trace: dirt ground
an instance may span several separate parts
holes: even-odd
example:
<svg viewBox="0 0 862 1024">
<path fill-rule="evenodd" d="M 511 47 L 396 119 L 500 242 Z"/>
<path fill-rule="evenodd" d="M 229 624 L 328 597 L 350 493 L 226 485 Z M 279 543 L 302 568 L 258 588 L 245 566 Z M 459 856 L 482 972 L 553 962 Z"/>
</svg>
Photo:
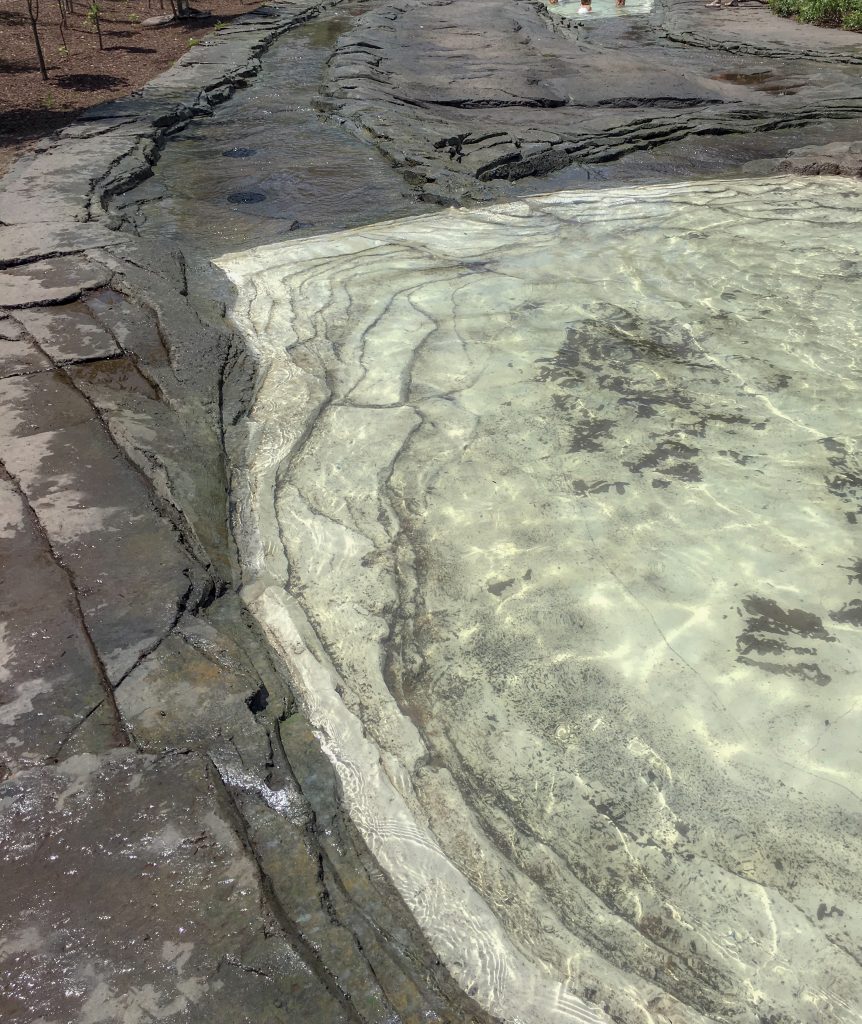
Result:
<svg viewBox="0 0 862 1024">
<path fill-rule="evenodd" d="M 144 20 L 170 11 L 170 0 L 98 0 L 102 49 L 92 16 L 87 16 L 91 0 L 64 0 L 62 13 L 59 0 L 38 0 L 39 34 L 49 79 L 41 78 L 26 0 L 0 0 L 0 175 L 16 157 L 43 136 L 70 123 L 83 109 L 136 90 L 169 66 L 199 40 L 240 15 L 260 6 L 260 0 L 209 0 L 200 7 L 209 14 L 156 28 L 141 27 Z"/>
</svg>

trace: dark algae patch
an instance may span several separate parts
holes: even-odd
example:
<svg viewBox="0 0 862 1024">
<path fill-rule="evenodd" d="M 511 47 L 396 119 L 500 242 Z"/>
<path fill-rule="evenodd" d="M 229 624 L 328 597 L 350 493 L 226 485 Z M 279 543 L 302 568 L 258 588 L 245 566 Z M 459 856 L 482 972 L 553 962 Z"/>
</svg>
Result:
<svg viewBox="0 0 862 1024">
<path fill-rule="evenodd" d="M 254 191 L 236 191 L 228 194 L 227 199 L 229 203 L 238 205 L 253 204 L 262 202 L 266 200 L 266 194 Z"/>
<path fill-rule="evenodd" d="M 784 609 L 772 599 L 753 594 L 743 599 L 740 615 L 747 616 L 745 626 L 737 637 L 738 661 L 774 675 L 786 675 L 825 686 L 831 681 L 831 677 L 823 672 L 815 661 L 791 661 L 790 655 L 811 657 L 817 655 L 817 647 L 797 641 L 835 642 L 836 638 L 826 630 L 821 619 L 815 614 L 799 609 Z M 774 658 L 787 659 L 778 661 Z"/>
</svg>

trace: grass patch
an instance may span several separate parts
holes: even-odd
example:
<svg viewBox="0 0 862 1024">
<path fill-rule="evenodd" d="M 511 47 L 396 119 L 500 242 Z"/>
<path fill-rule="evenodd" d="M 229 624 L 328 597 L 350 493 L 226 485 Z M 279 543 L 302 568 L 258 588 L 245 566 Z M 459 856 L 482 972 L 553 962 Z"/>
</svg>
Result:
<svg viewBox="0 0 862 1024">
<path fill-rule="evenodd" d="M 862 0 L 768 0 L 770 9 L 777 15 L 785 17 L 794 17 L 800 22 L 855 31 L 862 31 Z"/>
</svg>

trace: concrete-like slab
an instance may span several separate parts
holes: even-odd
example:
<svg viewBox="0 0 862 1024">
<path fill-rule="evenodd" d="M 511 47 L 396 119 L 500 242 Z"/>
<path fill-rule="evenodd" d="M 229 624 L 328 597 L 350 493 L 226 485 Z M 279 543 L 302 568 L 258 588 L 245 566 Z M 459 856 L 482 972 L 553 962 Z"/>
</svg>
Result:
<svg viewBox="0 0 862 1024">
<path fill-rule="evenodd" d="M 92 406 L 64 375 L 55 371 L 0 380 L 3 409 L 0 426 L 5 436 L 3 463 L 20 487 L 56 555 L 71 574 L 95 644 L 108 676 L 114 684 L 171 628 L 193 586 L 190 559 L 175 540 L 173 528 L 154 510 L 149 492 L 140 476 L 124 462 Z"/>
<path fill-rule="evenodd" d="M 76 224 L 43 223 L 16 224 L 0 226 L 0 267 L 12 266 L 41 258 L 71 254 L 108 245 L 118 246 L 118 236 L 100 223 Z"/>
<path fill-rule="evenodd" d="M 56 560 L 20 492 L 8 478 L 0 476 L 0 504 L 3 525 L 0 534 L 0 626 L 2 653 L 0 675 L 0 779 L 59 755 L 86 719 L 96 714 L 101 733 L 96 749 L 115 746 L 119 738 L 100 668 L 83 625 L 78 604 L 68 576 Z M 100 706 L 107 704 L 105 715 Z"/>
<path fill-rule="evenodd" d="M 39 346 L 53 361 L 59 363 L 108 358 L 120 355 L 121 351 L 112 336 L 97 323 L 82 303 L 70 303 L 55 309 L 34 307 L 17 311 L 16 317 Z"/>
<path fill-rule="evenodd" d="M 51 363 L 47 358 L 25 334 L 19 323 L 10 317 L 0 317 L 0 377 L 39 372 L 51 368 Z"/>
</svg>

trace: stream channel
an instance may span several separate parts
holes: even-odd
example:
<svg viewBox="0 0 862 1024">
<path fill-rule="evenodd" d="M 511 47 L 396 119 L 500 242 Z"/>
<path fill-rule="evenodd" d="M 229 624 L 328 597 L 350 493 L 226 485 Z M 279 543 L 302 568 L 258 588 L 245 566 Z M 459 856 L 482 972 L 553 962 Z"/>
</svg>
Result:
<svg viewBox="0 0 862 1024">
<path fill-rule="evenodd" d="M 287 35 L 266 56 L 262 75 L 213 116 L 167 144 L 153 178 L 117 202 L 138 232 L 176 240 L 195 272 L 197 287 L 231 298 L 232 316 L 264 370 L 245 422 L 228 439 L 235 472 L 246 602 L 291 670 L 299 700 L 342 780 L 345 804 L 367 843 L 461 986 L 501 1019 L 534 1023 L 575 1020 L 845 1024 L 862 1020 L 862 908 L 858 670 L 862 659 L 862 466 L 857 429 L 846 419 L 862 391 L 862 331 L 850 311 L 862 308 L 862 186 L 837 179 L 723 179 L 619 186 L 648 164 L 642 156 L 592 182 L 611 187 L 567 192 L 584 172 L 560 172 L 545 197 L 523 181 L 507 204 L 428 213 L 394 169 L 359 137 L 315 113 L 314 101 L 331 47 L 363 8 L 347 7 Z M 712 170 L 739 159 L 741 142 L 717 143 Z M 751 159 L 781 140 L 747 140 Z"/>
<path fill-rule="evenodd" d="M 326 63 L 336 42 L 365 7 L 347 4 L 282 36 L 265 54 L 261 74 L 209 118 L 176 135 L 163 150 L 152 178 L 114 202 L 141 236 L 173 240 L 197 263 L 223 253 L 283 239 L 342 229 L 384 218 L 417 212 L 417 203 L 400 174 L 373 147 L 321 116 L 315 108 Z"/>
</svg>

